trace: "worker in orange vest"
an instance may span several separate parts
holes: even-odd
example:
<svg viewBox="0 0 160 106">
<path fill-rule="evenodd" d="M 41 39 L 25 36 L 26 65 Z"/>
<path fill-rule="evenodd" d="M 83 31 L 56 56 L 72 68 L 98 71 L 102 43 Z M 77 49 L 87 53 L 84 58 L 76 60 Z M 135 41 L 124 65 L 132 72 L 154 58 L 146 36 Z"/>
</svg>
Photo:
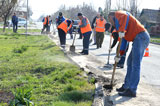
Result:
<svg viewBox="0 0 160 106">
<path fill-rule="evenodd" d="M 123 37 L 122 40 L 122 44 L 126 44 L 124 45 L 128 46 L 123 49 L 124 48 L 120 48 L 120 56 L 121 54 L 120 60 L 117 64 L 117 67 L 121 68 L 125 67 L 124 66 L 125 61 L 127 50 L 128 52 L 129 44 Z M 114 48 L 118 41 L 120 41 L 119 35 L 117 31 L 116 33 L 116 29 L 114 27 L 107 23 L 108 27 L 109 26 L 107 30 L 112 34 L 113 39 L 114 39 L 112 44 L 110 48 L 109 47 L 110 52 L 111 52 L 113 48 Z M 117 45 L 117 49 L 118 51 L 118 47 Z"/>
<path fill-rule="evenodd" d="M 89 53 L 89 41 L 92 31 L 89 20 L 88 21 L 88 17 L 87 19 L 86 17 L 81 14 L 83 13 L 78 13 L 78 17 L 80 20 L 79 27 L 81 31 L 83 38 L 83 48 L 82 52 L 79 52 L 83 55 L 88 55 Z"/>
<path fill-rule="evenodd" d="M 145 49 L 148 47 L 150 39 L 150 35 L 149 34 L 142 24 L 134 17 L 128 12 L 124 11 L 117 11 L 115 12 L 110 12 L 108 16 L 109 21 L 111 22 L 112 26 L 114 26 L 117 32 L 119 33 L 119 37 L 124 39 L 129 42 L 133 42 L 131 51 L 128 57 L 127 64 L 127 75 L 126 73 L 124 84 L 118 89 L 116 89 L 119 95 L 122 96 L 132 97 L 136 97 L 136 93 L 140 78 L 140 71 L 141 63 L 144 53 Z M 120 57 L 115 57 L 115 61 L 119 63 Z M 122 43 L 121 46 L 122 48 L 126 47 L 124 43 Z"/>
<path fill-rule="evenodd" d="M 71 20 L 64 18 L 61 12 L 60 11 L 59 16 L 56 21 L 57 25 L 58 33 L 60 41 L 60 44 L 63 49 L 65 49 L 66 41 L 66 35 L 69 30 L 72 26 L 73 22 Z"/>
<path fill-rule="evenodd" d="M 42 21 L 43 23 L 43 27 L 41 33 L 42 34 L 46 28 L 46 33 L 48 31 L 49 23 L 50 25 L 49 20 L 49 16 L 45 16 L 47 17 L 44 17 Z"/>
<path fill-rule="evenodd" d="M 100 18 L 97 18 L 96 21 L 96 25 L 95 29 L 96 33 L 96 41 L 97 49 L 102 47 L 102 45 L 104 38 L 105 27 L 106 21 L 104 18 L 105 17 L 101 14 L 100 13 Z"/>
</svg>

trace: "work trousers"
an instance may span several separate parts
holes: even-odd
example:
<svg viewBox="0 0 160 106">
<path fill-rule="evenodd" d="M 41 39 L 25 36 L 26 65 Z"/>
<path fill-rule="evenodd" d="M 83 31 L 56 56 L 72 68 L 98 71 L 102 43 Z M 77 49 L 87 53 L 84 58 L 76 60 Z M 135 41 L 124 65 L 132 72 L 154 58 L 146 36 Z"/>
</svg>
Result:
<svg viewBox="0 0 160 106">
<path fill-rule="evenodd" d="M 127 61 L 127 73 L 125 79 L 125 81 L 123 87 L 127 89 L 129 89 L 133 92 L 136 93 L 137 87 L 139 83 L 140 77 L 141 63 L 144 53 L 145 49 L 148 47 L 150 40 L 150 34 L 149 36 L 148 32 L 142 32 L 138 34 L 137 35 L 134 40 L 132 46 L 132 48 Z"/>
<path fill-rule="evenodd" d="M 65 48 L 66 42 L 66 34 L 63 30 L 58 28 L 58 33 L 61 47 L 64 48 Z"/>
<path fill-rule="evenodd" d="M 43 27 L 41 33 L 43 33 L 46 28 L 46 33 L 48 30 L 48 25 L 43 25 Z"/>
<path fill-rule="evenodd" d="M 96 40 L 97 48 L 101 47 L 100 48 L 102 47 L 102 45 L 104 38 L 104 32 L 96 32 Z"/>
<path fill-rule="evenodd" d="M 88 54 L 89 54 L 89 42 L 91 34 L 92 33 L 88 33 L 88 34 L 83 36 L 83 53 Z"/>
<path fill-rule="evenodd" d="M 13 24 L 13 32 L 15 32 L 16 34 L 17 30 L 17 23 L 15 24 Z"/>
</svg>

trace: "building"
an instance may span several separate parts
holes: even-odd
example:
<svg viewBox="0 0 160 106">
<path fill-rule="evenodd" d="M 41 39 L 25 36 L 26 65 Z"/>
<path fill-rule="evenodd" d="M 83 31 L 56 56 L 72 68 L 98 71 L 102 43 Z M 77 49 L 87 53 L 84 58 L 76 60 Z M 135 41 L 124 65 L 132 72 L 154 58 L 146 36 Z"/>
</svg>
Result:
<svg viewBox="0 0 160 106">
<path fill-rule="evenodd" d="M 141 13 L 139 18 L 141 22 L 144 26 L 149 32 L 152 36 L 154 34 L 159 35 L 160 35 L 160 10 L 147 9 L 143 9 Z"/>
<path fill-rule="evenodd" d="M 21 7 L 19 8 L 15 11 L 17 16 L 23 18 L 25 18 L 26 20 L 27 14 L 27 8 Z"/>
</svg>

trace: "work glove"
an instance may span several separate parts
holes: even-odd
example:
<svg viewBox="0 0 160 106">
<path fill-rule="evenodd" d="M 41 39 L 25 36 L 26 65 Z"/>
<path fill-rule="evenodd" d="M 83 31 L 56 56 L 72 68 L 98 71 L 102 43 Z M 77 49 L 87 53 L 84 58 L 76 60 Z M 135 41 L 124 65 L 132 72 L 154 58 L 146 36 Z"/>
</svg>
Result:
<svg viewBox="0 0 160 106">
<path fill-rule="evenodd" d="M 124 32 L 119 32 L 119 37 L 122 38 L 126 35 L 125 34 Z"/>
<path fill-rule="evenodd" d="M 121 56 L 124 55 L 125 51 L 124 50 L 120 50 L 120 54 Z"/>
<path fill-rule="evenodd" d="M 115 56 L 114 59 L 117 63 L 120 61 L 120 56 L 118 57 L 119 56 Z"/>
</svg>

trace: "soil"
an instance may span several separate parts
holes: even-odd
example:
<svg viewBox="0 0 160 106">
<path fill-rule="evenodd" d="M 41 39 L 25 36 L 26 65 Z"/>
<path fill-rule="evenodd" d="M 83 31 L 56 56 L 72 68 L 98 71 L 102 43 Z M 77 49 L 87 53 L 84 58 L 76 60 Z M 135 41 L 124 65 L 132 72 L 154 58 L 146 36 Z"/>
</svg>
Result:
<svg viewBox="0 0 160 106">
<path fill-rule="evenodd" d="M 14 95 L 10 92 L 0 91 L 0 103 L 3 103 L 1 102 L 5 103 L 9 103 L 14 97 Z"/>
</svg>

